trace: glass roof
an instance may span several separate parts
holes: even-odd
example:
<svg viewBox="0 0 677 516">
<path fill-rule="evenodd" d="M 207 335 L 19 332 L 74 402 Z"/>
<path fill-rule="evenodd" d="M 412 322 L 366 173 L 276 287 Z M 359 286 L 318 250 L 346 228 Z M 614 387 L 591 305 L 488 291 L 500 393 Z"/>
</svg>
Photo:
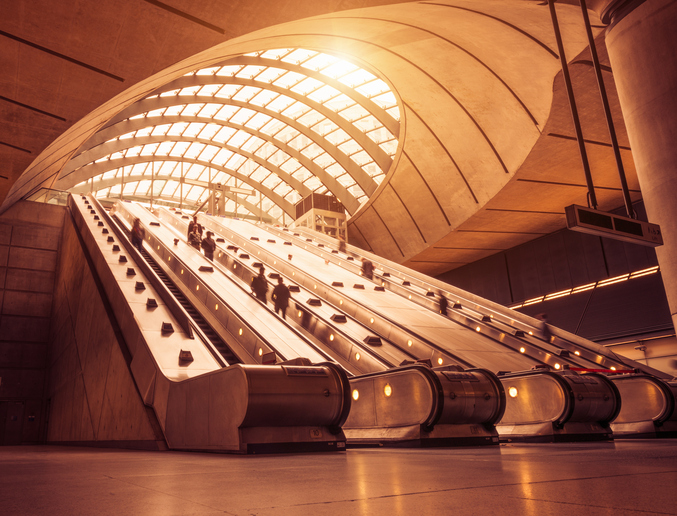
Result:
<svg viewBox="0 0 677 516">
<path fill-rule="evenodd" d="M 307 49 L 275 49 L 247 54 L 224 61 L 221 65 L 197 70 L 171 82 L 128 108 L 84 146 L 61 176 L 75 185 L 73 192 L 94 191 L 99 198 L 155 199 L 195 208 L 209 198 L 211 184 L 254 190 L 254 195 L 243 197 L 227 193 L 226 213 L 257 217 L 264 213 L 282 224 L 293 220 L 293 205 L 311 192 L 336 195 L 351 215 L 372 195 L 385 176 L 398 147 L 400 111 L 396 97 L 383 80 L 356 65 L 338 57 Z"/>
</svg>

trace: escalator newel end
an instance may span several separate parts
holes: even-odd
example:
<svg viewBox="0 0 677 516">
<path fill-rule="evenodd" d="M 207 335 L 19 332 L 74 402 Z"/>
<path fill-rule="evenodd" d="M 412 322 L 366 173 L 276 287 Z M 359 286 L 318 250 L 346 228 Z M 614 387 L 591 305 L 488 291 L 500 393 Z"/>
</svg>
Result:
<svg viewBox="0 0 677 516">
<path fill-rule="evenodd" d="M 135 269 L 131 267 L 128 267 L 127 270 L 126 275 L 128 276 L 132 276 L 136 275 Z"/>
<path fill-rule="evenodd" d="M 147 302 L 146 304 L 147 308 L 156 308 L 158 305 L 156 299 L 152 298 L 147 298 Z"/>
<path fill-rule="evenodd" d="M 120 255 L 119 260 L 120 263 L 126 263 L 127 261 L 127 260 L 126 256 L 122 255 Z"/>
<path fill-rule="evenodd" d="M 144 290 L 146 289 L 145 284 L 141 281 L 137 281 L 135 285 L 135 290 L 140 291 Z"/>
<path fill-rule="evenodd" d="M 174 332 L 174 329 L 171 323 L 167 322 L 163 322 L 161 328 L 161 332 L 163 335 L 170 334 Z"/>
</svg>

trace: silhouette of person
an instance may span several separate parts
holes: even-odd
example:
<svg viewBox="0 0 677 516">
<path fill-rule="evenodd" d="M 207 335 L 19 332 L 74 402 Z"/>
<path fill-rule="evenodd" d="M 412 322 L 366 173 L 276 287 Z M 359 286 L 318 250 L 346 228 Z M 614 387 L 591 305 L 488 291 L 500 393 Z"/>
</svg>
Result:
<svg viewBox="0 0 677 516">
<path fill-rule="evenodd" d="M 278 285 L 273 289 L 271 297 L 274 303 L 275 313 L 277 314 L 280 310 L 283 319 L 286 319 L 286 311 L 289 305 L 289 300 L 291 296 L 290 292 L 288 288 L 283 282 L 283 279 L 280 275 L 278 278 Z"/>
<path fill-rule="evenodd" d="M 198 223 L 197 218 L 197 216 L 193 216 L 193 220 L 189 223 L 188 228 L 188 238 L 190 238 L 190 234 L 193 232 L 193 228 L 197 225 L 199 236 L 200 234 L 200 238 L 202 238 L 203 230 L 202 226 Z"/>
<path fill-rule="evenodd" d="M 267 303 L 267 299 L 268 283 L 264 274 L 265 270 L 262 266 L 259 270 L 259 274 L 252 279 L 251 288 L 256 297 L 265 304 Z"/>
<path fill-rule="evenodd" d="M 199 251 L 201 242 L 201 237 L 198 231 L 198 228 L 195 224 L 192 229 L 192 230 L 188 236 L 188 243 L 193 247 Z"/>
<path fill-rule="evenodd" d="M 546 313 L 541 313 L 534 317 L 542 323 L 541 330 L 542 338 L 549 343 L 551 342 L 552 338 L 552 334 L 549 327 L 547 315 Z"/>
<path fill-rule="evenodd" d="M 145 231 L 143 227 L 141 227 L 140 220 L 139 218 L 136 218 L 133 223 L 131 234 L 131 244 L 135 247 L 141 252 L 143 248 L 143 242 L 145 238 Z"/>
<path fill-rule="evenodd" d="M 448 301 L 441 290 L 438 290 L 438 295 L 440 296 L 439 303 L 439 311 L 442 315 L 446 316 L 449 314 L 447 313 L 448 307 Z"/>
<path fill-rule="evenodd" d="M 212 261 L 213 261 L 215 248 L 216 248 L 216 243 L 212 237 L 213 233 L 208 230 L 206 238 L 201 241 L 201 247 L 204 251 L 205 257 Z"/>
<path fill-rule="evenodd" d="M 373 280 L 373 265 L 371 261 L 364 257 L 361 259 L 362 263 L 361 271 L 363 276 L 370 280 Z"/>
</svg>

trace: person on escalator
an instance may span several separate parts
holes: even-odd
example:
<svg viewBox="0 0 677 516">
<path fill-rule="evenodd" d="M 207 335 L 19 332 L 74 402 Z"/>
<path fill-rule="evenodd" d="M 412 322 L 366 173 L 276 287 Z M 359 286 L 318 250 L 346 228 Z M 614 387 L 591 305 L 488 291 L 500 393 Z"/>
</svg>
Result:
<svg viewBox="0 0 677 516">
<path fill-rule="evenodd" d="M 283 279 L 280 275 L 278 278 L 278 285 L 273 289 L 271 297 L 274 303 L 275 313 L 277 314 L 281 310 L 281 315 L 283 319 L 286 319 L 286 311 L 289 305 L 289 300 L 291 295 L 289 290 L 287 286 L 283 283 Z"/>
<path fill-rule="evenodd" d="M 265 304 L 267 303 L 267 299 L 266 295 L 268 290 L 268 283 L 265 277 L 265 270 L 262 266 L 259 270 L 259 274 L 252 279 L 251 288 L 256 297 Z"/>
<path fill-rule="evenodd" d="M 142 251 L 143 246 L 143 242 L 145 238 L 145 230 L 141 226 L 139 217 L 134 220 L 134 221 L 131 233 L 131 239 L 132 245 L 140 251 Z"/>
<path fill-rule="evenodd" d="M 189 223 L 187 235 L 189 239 L 192 232 L 193 232 L 193 228 L 197 226 L 200 238 L 202 238 L 203 230 L 202 226 L 198 223 L 197 218 L 197 216 L 193 216 L 193 220 Z"/>
<path fill-rule="evenodd" d="M 439 311 L 441 315 L 446 316 L 448 315 L 448 301 L 441 290 L 438 290 L 438 295 L 440 296 L 439 301 Z"/>
<path fill-rule="evenodd" d="M 546 313 L 540 313 L 534 317 L 541 322 L 541 332 L 543 340 L 547 341 L 548 343 L 552 343 L 552 334 L 548 322 L 548 317 Z"/>
<path fill-rule="evenodd" d="M 373 263 L 369 260 L 368 259 L 363 257 L 361 260 L 362 261 L 361 274 L 366 278 L 370 280 L 373 280 Z"/>
<path fill-rule="evenodd" d="M 338 247 L 339 252 L 344 253 L 346 253 L 346 242 L 344 237 L 340 235 L 338 235 L 339 244 Z"/>
<path fill-rule="evenodd" d="M 198 228 L 195 224 L 192 229 L 191 233 L 188 236 L 188 241 L 189 245 L 190 245 L 199 251 L 200 250 L 201 238 L 199 231 L 198 233 Z"/>
<path fill-rule="evenodd" d="M 212 237 L 213 233 L 208 230 L 206 238 L 202 240 L 200 245 L 204 251 L 205 257 L 211 261 L 213 261 L 215 248 L 216 248 L 216 243 Z"/>
</svg>

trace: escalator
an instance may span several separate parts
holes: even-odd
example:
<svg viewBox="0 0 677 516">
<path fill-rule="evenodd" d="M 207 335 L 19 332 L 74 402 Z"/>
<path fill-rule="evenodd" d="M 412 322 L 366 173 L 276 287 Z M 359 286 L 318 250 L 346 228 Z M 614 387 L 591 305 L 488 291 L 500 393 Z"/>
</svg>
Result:
<svg viewBox="0 0 677 516">
<path fill-rule="evenodd" d="M 188 311 L 200 321 L 192 307 L 179 304 L 170 292 L 176 285 L 166 285 L 167 280 L 177 281 L 170 267 L 160 272 L 155 252 L 162 244 L 150 235 L 143 255 L 131 245 L 121 228 L 93 197 L 70 196 L 68 203 L 81 244 L 91 258 L 92 271 L 99 277 L 99 293 L 107 298 L 111 316 L 117 319 L 121 335 L 127 344 L 129 372 L 136 388 L 126 395 L 138 396 L 144 405 L 153 411 L 169 449 L 246 453 L 297 451 L 345 451 L 345 436 L 341 428 L 350 410 L 350 391 L 347 374 L 332 362 L 310 364 L 296 361 L 279 365 L 262 365 L 258 363 L 237 363 L 235 355 L 229 356 L 227 365 L 189 317 Z M 114 427 L 122 429 L 135 424 L 132 415 L 122 411 Z M 260 344 L 249 331 L 240 334 L 253 346 Z M 188 267 L 178 281 L 195 279 Z M 203 282 L 199 289 L 200 296 L 208 292 Z M 236 334 L 241 321 L 235 321 Z M 98 346 L 96 339 L 89 346 Z M 172 254 L 172 266 L 177 261 Z"/>
<path fill-rule="evenodd" d="M 167 287 L 167 288 L 189 315 L 193 321 L 210 341 L 216 350 L 217 349 L 228 365 L 243 363 L 232 351 L 218 334 L 208 323 L 202 315 L 187 299 L 180 290 L 151 256 L 144 247 L 140 253 L 152 269 Z"/>
</svg>

